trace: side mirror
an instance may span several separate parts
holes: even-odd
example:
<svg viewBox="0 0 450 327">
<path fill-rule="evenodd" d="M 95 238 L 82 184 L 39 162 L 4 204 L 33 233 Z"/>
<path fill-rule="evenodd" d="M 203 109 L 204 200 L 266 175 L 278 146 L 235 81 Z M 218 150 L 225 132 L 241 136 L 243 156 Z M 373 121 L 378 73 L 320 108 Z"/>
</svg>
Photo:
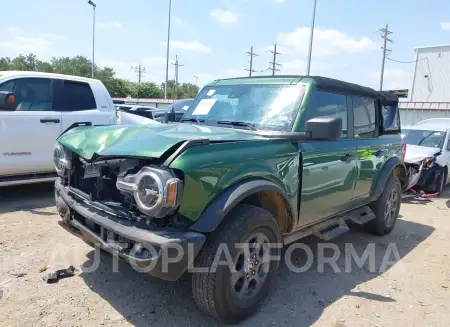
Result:
<svg viewBox="0 0 450 327">
<path fill-rule="evenodd" d="M 317 140 L 328 140 L 333 141 L 341 139 L 342 129 L 342 118 L 332 117 L 317 117 L 306 121 L 305 128 L 305 132 L 310 135 L 310 139 Z"/>
<path fill-rule="evenodd" d="M 15 111 L 17 106 L 15 100 L 15 96 L 13 92 L 1 91 L 0 92 L 0 110 L 9 111 Z"/>
<path fill-rule="evenodd" d="M 166 123 L 171 122 L 175 122 L 176 119 L 175 114 L 174 108 L 172 106 L 171 110 L 166 111 L 164 115 L 164 121 L 162 122 Z"/>
</svg>

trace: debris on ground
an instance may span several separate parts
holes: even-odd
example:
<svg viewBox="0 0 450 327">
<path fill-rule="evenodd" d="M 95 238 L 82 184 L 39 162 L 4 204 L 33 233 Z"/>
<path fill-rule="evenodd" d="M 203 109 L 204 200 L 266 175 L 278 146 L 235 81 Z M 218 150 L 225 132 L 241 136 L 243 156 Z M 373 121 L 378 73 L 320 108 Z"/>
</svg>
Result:
<svg viewBox="0 0 450 327">
<path fill-rule="evenodd" d="M 75 268 L 72 266 L 67 267 L 69 268 L 63 269 L 46 271 L 42 276 L 43 280 L 47 282 L 48 283 L 55 283 L 60 279 L 69 277 L 74 276 Z"/>
<path fill-rule="evenodd" d="M 41 272 L 41 273 L 45 271 L 49 268 L 47 265 L 42 266 L 40 269 L 39 267 L 39 272 Z"/>
</svg>

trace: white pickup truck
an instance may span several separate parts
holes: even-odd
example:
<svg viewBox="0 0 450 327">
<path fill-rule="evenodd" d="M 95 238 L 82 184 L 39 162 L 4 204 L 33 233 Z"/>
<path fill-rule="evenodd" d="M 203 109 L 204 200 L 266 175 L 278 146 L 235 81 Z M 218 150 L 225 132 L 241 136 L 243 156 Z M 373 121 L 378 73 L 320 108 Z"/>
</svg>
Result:
<svg viewBox="0 0 450 327">
<path fill-rule="evenodd" d="M 95 125 L 101 125 L 116 124 L 118 119 L 113 101 L 104 85 L 98 80 L 73 76 L 36 72 L 14 71 L 0 71 L 0 97 L 3 101 L 0 105 L 0 187 L 9 185 L 33 183 L 53 180 L 56 176 L 53 161 L 53 153 L 55 142 L 59 135 L 77 123 L 85 123 Z"/>
</svg>

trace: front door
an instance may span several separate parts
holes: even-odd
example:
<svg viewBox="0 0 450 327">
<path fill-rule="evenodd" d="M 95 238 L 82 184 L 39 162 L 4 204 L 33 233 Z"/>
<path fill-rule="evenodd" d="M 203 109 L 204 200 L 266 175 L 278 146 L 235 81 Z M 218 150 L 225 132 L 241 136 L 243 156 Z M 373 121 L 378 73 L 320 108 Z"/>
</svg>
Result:
<svg viewBox="0 0 450 327">
<path fill-rule="evenodd" d="M 299 228 L 316 223 L 326 218 L 343 212 L 351 208 L 356 174 L 356 146 L 352 139 L 347 136 L 347 127 L 349 122 L 348 109 L 348 99 L 346 95 L 319 91 L 312 91 L 306 111 L 303 115 L 303 121 L 322 116 L 338 117 L 342 119 L 342 138 L 338 141 L 322 141 L 302 142 L 298 144 L 302 159 L 301 200 L 299 223 Z"/>
<path fill-rule="evenodd" d="M 352 141 L 343 139 L 339 141 L 299 143 L 299 147 L 302 154 L 303 162 L 301 196 L 301 203 L 299 227 L 311 224 L 333 215 L 340 213 L 350 208 L 353 195 L 353 189 L 356 173 L 356 149 Z"/>
<path fill-rule="evenodd" d="M 0 84 L 0 91 L 11 91 L 15 93 L 17 107 L 16 111 L 0 111 L 0 175 L 4 176 L 13 175 L 52 172 L 54 168 L 53 161 L 53 151 L 56 140 L 61 132 L 61 114 L 53 110 L 53 101 L 52 80 L 45 78 L 15 78 Z"/>
</svg>

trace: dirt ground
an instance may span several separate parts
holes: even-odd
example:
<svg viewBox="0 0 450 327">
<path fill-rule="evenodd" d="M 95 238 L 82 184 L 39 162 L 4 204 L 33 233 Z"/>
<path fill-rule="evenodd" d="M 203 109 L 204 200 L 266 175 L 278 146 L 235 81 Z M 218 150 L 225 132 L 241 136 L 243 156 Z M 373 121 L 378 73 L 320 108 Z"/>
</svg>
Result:
<svg viewBox="0 0 450 327">
<path fill-rule="evenodd" d="M 52 185 L 36 185 L 0 190 L 0 326 L 212 326 L 219 324 L 198 310 L 192 298 L 189 275 L 183 276 L 178 283 L 165 282 L 137 272 L 123 263 L 119 264 L 119 272 L 113 272 L 113 260 L 106 254 L 101 254 L 100 266 L 93 272 L 82 271 L 93 264 L 94 250 L 58 225 L 59 218 L 53 205 Z M 401 210 L 401 217 L 391 235 L 384 237 L 376 237 L 357 230 L 340 237 L 333 242 L 343 251 L 350 242 L 360 254 L 374 241 L 377 250 L 376 267 L 380 266 L 386 249 L 392 244 L 396 244 L 400 260 L 384 272 L 374 271 L 366 265 L 360 268 L 353 265 L 351 271 L 345 272 L 345 259 L 338 259 L 337 264 L 343 272 L 337 273 L 327 268 L 322 272 L 315 266 L 303 273 L 292 272 L 283 264 L 279 272 L 279 279 L 259 312 L 244 322 L 241 326 L 403 326 L 450 326 L 450 193 L 448 189 L 441 197 L 418 203 L 403 203 Z M 47 285 L 40 276 L 39 268 L 46 264 L 62 267 L 73 264 L 77 269 L 76 275 Z M 302 262 L 302 255 L 294 252 L 292 262 Z M 319 244 L 316 239 L 309 239 L 305 242 L 314 248 Z"/>
</svg>

